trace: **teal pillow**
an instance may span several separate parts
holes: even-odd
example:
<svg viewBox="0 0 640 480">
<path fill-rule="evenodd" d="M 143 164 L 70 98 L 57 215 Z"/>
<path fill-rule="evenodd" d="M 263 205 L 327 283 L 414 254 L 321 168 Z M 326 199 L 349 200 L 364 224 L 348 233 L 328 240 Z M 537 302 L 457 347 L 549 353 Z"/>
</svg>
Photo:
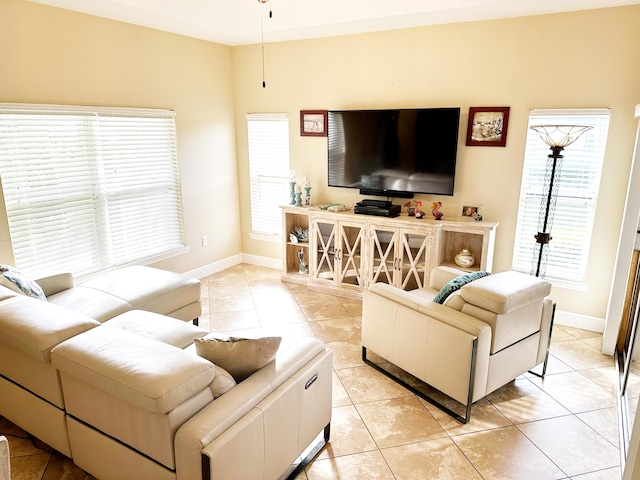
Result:
<svg viewBox="0 0 640 480">
<path fill-rule="evenodd" d="M 458 276 L 443 286 L 439 293 L 434 297 L 433 301 L 436 303 L 443 304 L 450 294 L 458 290 L 465 285 L 477 279 L 490 275 L 490 273 L 485 271 L 478 271 Z"/>
<path fill-rule="evenodd" d="M 34 281 L 27 277 L 14 267 L 7 265 L 0 265 L 0 274 L 2 275 L 10 282 L 21 292 L 28 296 L 34 297 L 46 301 L 46 297 L 41 287 Z"/>
</svg>

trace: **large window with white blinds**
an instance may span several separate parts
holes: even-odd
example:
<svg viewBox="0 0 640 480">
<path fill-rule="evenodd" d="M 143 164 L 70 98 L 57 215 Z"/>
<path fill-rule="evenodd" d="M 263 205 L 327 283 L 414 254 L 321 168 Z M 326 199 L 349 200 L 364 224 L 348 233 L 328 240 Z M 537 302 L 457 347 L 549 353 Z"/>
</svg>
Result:
<svg viewBox="0 0 640 480">
<path fill-rule="evenodd" d="M 250 180 L 252 233 L 266 239 L 279 240 L 282 228 L 282 214 L 279 206 L 289 203 L 290 197 L 288 193 L 289 169 L 289 123 L 287 114 L 248 114 L 247 119 Z"/>
<path fill-rule="evenodd" d="M 529 126 L 549 124 L 562 125 L 586 125 L 594 127 L 562 151 L 563 157 L 557 179 L 558 193 L 554 218 L 550 232 L 552 239 L 548 245 L 548 257 L 545 277 L 550 280 L 563 281 L 569 284 L 579 284 L 584 281 L 606 143 L 608 131 L 610 113 L 608 109 L 572 109 L 568 110 L 531 110 L 529 118 Z M 548 145 L 542 141 L 537 133 L 529 128 L 527 134 L 512 269 L 528 273 L 535 272 L 534 264 L 539 247 L 534 238 L 538 231 L 538 224 L 545 193 L 545 174 L 547 158 L 551 151 Z"/>
<path fill-rule="evenodd" d="M 33 275 L 44 275 L 55 272 L 68 271 L 80 276 L 115 266 L 142 262 L 184 249 L 181 196 L 177 158 L 174 112 L 165 110 L 0 104 L 0 173 L 16 267 Z"/>
</svg>

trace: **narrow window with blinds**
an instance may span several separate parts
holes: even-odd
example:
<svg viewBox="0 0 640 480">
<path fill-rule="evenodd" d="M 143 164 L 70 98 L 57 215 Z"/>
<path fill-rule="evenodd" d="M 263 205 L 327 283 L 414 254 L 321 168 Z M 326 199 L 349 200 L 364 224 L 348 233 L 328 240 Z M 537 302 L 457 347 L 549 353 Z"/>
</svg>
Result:
<svg viewBox="0 0 640 480">
<path fill-rule="evenodd" d="M 32 275 L 44 275 L 65 270 L 81 277 L 111 267 L 154 259 L 174 253 L 184 248 L 181 194 L 178 170 L 174 112 L 163 110 L 35 105 L 0 104 L 0 174 L 16 267 Z"/>
<path fill-rule="evenodd" d="M 552 239 L 547 246 L 548 254 L 545 278 L 577 285 L 584 282 L 606 143 L 607 139 L 610 113 L 609 109 L 572 109 L 568 110 L 531 110 L 529 118 L 529 126 L 549 124 L 562 125 L 586 125 L 594 127 L 562 151 L 563 157 L 559 175 L 556 179 L 558 190 L 555 213 L 550 231 Z M 539 247 L 534 238 L 538 231 L 538 222 L 545 192 L 545 173 L 550 147 L 540 139 L 538 133 L 528 128 L 512 265 L 513 270 L 534 274 Z"/>
<path fill-rule="evenodd" d="M 289 123 L 287 114 L 247 114 L 250 181 L 252 234 L 264 239 L 280 240 L 282 226 L 282 214 L 279 206 L 289 204 L 290 198 L 288 193 L 289 167 Z"/>
</svg>

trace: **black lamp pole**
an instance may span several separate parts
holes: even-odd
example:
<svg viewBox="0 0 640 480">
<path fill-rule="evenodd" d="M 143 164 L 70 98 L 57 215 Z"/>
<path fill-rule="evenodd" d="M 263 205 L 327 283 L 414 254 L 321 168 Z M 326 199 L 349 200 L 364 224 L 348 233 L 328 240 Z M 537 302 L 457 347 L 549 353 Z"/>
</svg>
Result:
<svg viewBox="0 0 640 480">
<path fill-rule="evenodd" d="M 550 233 L 553 221 L 558 190 L 558 182 L 556 181 L 560 174 L 563 156 L 561 153 L 565 147 L 571 144 L 586 131 L 593 127 L 587 126 L 565 125 L 539 125 L 529 127 L 538 133 L 544 142 L 551 148 L 552 152 L 548 157 L 545 175 L 545 186 L 547 184 L 546 195 L 542 197 L 538 227 L 539 231 L 534 237 L 539 245 L 537 259 L 534 258 L 534 267 L 535 277 L 544 276 L 545 256 L 549 251 L 544 249 L 552 239 Z"/>
<path fill-rule="evenodd" d="M 561 164 L 563 157 L 560 152 L 565 148 L 561 146 L 555 146 L 551 148 L 553 152 L 547 156 L 551 165 L 551 171 L 543 213 L 540 217 L 544 219 L 540 222 L 542 232 L 539 231 L 534 237 L 539 245 L 538 255 L 535 272 L 535 276 L 539 278 L 542 264 L 544 246 L 547 245 L 552 238 L 549 232 L 553 218 L 553 214 L 555 211 L 555 201 L 557 197 L 557 185 L 555 185 L 556 176 L 560 174 Z"/>
</svg>

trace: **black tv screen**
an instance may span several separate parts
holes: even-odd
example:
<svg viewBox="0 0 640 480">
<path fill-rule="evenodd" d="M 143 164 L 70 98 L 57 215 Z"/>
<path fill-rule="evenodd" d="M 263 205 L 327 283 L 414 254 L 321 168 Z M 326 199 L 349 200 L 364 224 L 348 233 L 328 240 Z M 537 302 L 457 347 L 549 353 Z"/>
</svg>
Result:
<svg viewBox="0 0 640 480">
<path fill-rule="evenodd" d="M 448 108 L 328 111 L 328 185 L 332 187 L 358 188 L 364 194 L 394 197 L 410 197 L 413 193 L 448 195 L 453 195 L 458 139 L 460 108 Z"/>
</svg>

